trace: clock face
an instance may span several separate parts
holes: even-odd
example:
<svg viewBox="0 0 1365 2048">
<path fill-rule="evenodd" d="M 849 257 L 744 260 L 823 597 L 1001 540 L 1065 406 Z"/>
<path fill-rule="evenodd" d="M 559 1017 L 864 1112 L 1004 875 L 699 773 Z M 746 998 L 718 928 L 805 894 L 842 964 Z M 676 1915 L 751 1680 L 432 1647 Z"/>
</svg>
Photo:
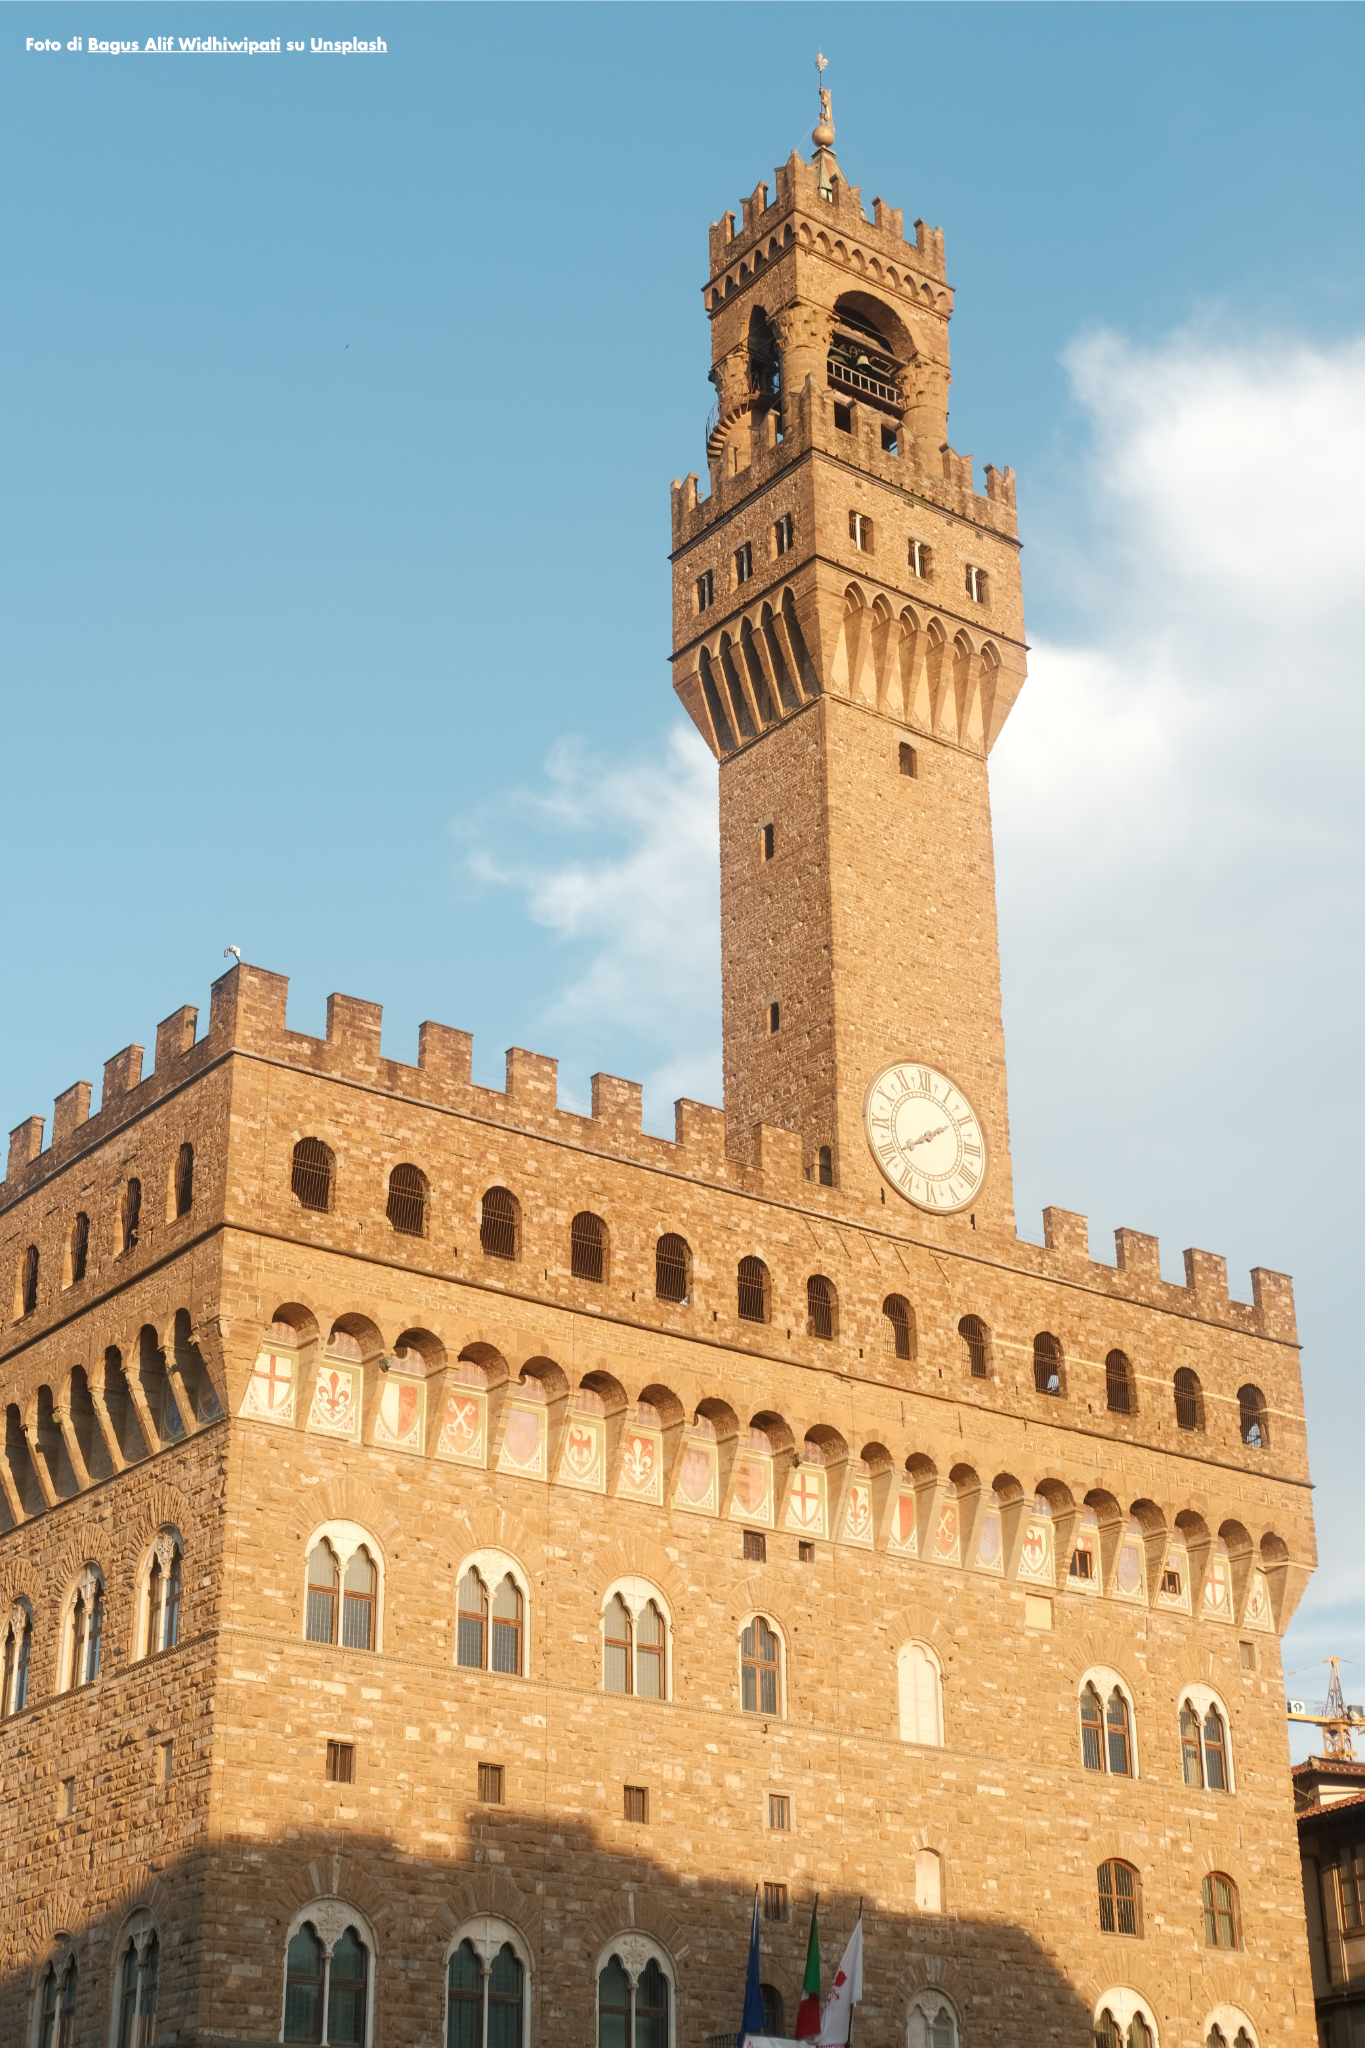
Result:
<svg viewBox="0 0 1365 2048">
<path fill-rule="evenodd" d="M 879 1168 L 892 1186 L 918 1208 L 948 1214 L 964 1209 L 978 1196 L 986 1168 L 986 1145 L 980 1122 L 966 1096 L 948 1077 L 932 1067 L 906 1061 L 887 1066 L 874 1076 L 865 1094 L 864 1123 L 868 1143 Z"/>
</svg>

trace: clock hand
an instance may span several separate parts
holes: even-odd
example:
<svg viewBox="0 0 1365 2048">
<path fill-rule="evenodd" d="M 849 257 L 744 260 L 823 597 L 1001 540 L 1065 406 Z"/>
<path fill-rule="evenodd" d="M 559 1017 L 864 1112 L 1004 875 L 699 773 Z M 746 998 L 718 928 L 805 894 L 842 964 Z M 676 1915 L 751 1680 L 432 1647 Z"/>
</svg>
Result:
<svg viewBox="0 0 1365 2048">
<path fill-rule="evenodd" d="M 928 1131 L 907 1143 L 904 1149 L 910 1150 L 948 1131 L 952 1126 L 944 1125 Z"/>
</svg>

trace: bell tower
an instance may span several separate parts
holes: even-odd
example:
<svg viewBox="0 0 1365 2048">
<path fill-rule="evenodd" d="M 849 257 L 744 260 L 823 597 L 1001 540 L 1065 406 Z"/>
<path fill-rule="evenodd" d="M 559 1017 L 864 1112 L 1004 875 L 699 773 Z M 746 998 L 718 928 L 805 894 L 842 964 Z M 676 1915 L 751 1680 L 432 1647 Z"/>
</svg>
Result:
<svg viewBox="0 0 1365 2048">
<path fill-rule="evenodd" d="M 708 428 L 709 495 L 700 499 L 695 474 L 673 486 L 674 686 L 720 765 L 725 1107 L 733 1146 L 744 1150 L 760 1122 L 800 1132 L 807 1176 L 839 1185 L 846 1201 L 900 1205 L 907 1198 L 879 1169 L 863 1134 L 864 1097 L 874 1076 L 893 1061 L 926 1062 L 963 1091 L 986 1137 L 987 1171 L 969 1207 L 937 1217 L 937 1230 L 1014 1235 L 987 757 L 1026 675 L 1013 471 L 986 467 L 984 494 L 947 439 L 950 293 L 942 232 L 919 221 L 907 242 L 900 211 L 874 199 L 869 216 L 835 158 L 830 96 L 824 89 L 810 160 L 794 153 L 742 206 L 712 226 L 706 287 L 716 398 Z"/>
</svg>

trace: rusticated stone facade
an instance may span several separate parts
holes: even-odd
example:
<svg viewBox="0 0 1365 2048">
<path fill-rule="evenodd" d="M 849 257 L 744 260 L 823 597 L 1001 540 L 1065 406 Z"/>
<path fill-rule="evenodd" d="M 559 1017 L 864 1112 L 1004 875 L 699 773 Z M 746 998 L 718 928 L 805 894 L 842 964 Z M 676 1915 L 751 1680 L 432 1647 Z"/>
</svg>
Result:
<svg viewBox="0 0 1365 2048">
<path fill-rule="evenodd" d="M 673 1143 L 643 1133 L 639 1087 L 599 1074 L 587 1118 L 558 1109 L 554 1060 L 511 1051 L 505 1092 L 473 1085 L 468 1035 L 425 1024 L 415 1066 L 383 1057 L 377 1006 L 334 996 L 325 1041 L 288 1030 L 282 977 L 242 965 L 215 984 L 207 1033 L 185 1009 L 161 1026 L 149 1077 L 135 1047 L 108 1063 L 98 1114 L 83 1083 L 14 1133 L 0 1207 L 5 1443 L 0 1465 L 0 1620 L 5 1624 L 0 2048 L 36 2048 L 70 1992 L 73 2048 L 146 2034 L 154 1958 L 157 2041 L 267 2043 L 285 2034 L 285 1948 L 306 1927 L 337 1977 L 354 1928 L 365 1980 L 329 2035 L 394 2048 L 445 2043 L 449 1954 L 517 1956 L 521 2041 L 591 2048 L 604 1969 L 636 2000 L 637 2048 L 696 2048 L 738 2024 L 753 1886 L 772 1886 L 763 1977 L 793 2022 L 811 1902 L 819 1892 L 827 1973 L 864 1901 L 868 1964 L 859 2043 L 1084 2044 L 1097 2022 L 1165 2048 L 1310 2043 L 1313 2017 L 1277 1647 L 1315 1557 L 1291 1284 L 1259 1268 L 1241 1304 L 1213 1254 L 1187 1252 L 1184 1287 L 1162 1280 L 1155 1239 L 1120 1230 L 1114 1266 L 1091 1260 L 1084 1218 L 1049 1209 L 1041 1247 L 1013 1230 L 985 755 L 1024 674 L 1011 479 L 991 471 L 985 499 L 942 441 L 948 371 L 942 238 L 877 205 L 870 224 L 826 149 L 712 234 L 718 379 L 712 496 L 675 493 L 680 690 L 720 756 L 727 1111 L 682 1101 Z M 932 1059 L 973 1097 L 990 1141 L 990 1167 L 973 1211 L 929 1216 L 886 1188 L 860 1132 L 869 1075 L 895 1057 Z M 843 406 L 835 278 L 856 273 L 864 322 L 890 303 L 876 404 Z M 895 608 L 917 536 L 944 577 L 984 567 L 991 625 Z M 791 578 L 764 558 L 748 638 L 720 571 L 792 509 Z M 771 372 L 746 364 L 756 255 L 771 243 L 785 280 L 763 312 L 780 345 Z M 849 592 L 849 490 L 869 493 L 882 581 Z M 1207 1946 L 1202 1885 L 1216 1871 L 1236 1887 L 1238 1947 Z M 730 641 L 703 640 L 690 595 L 708 567 Z M 1099 1869 L 1119 1863 L 1137 1884 L 1107 1932 Z M 1087 1749 L 1088 1686 L 1114 1730 Z M 636 1694 L 607 1688 L 632 1657 Z"/>
</svg>

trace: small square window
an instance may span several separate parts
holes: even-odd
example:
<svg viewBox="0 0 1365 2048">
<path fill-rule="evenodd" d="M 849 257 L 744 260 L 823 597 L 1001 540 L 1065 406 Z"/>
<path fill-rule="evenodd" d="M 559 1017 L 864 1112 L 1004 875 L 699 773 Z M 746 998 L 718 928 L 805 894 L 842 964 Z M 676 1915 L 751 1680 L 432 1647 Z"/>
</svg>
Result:
<svg viewBox="0 0 1365 2048">
<path fill-rule="evenodd" d="M 1181 1597 L 1182 1585 L 1181 1576 L 1178 1570 L 1168 1568 L 1163 1571 L 1161 1591 L 1166 1596 L 1177 1598 Z"/>
<path fill-rule="evenodd" d="M 986 605 L 988 601 L 989 585 L 986 572 L 971 564 L 965 566 L 965 585 L 967 595 L 975 602 Z"/>
<path fill-rule="evenodd" d="M 932 575 L 932 551 L 929 546 L 917 540 L 910 540 L 908 544 L 908 560 L 911 573 L 921 580 L 929 580 Z"/>
<path fill-rule="evenodd" d="M 624 1790 L 624 1817 L 627 1822 L 642 1824 L 648 1824 L 648 1789 L 640 1786 L 625 1785 Z"/>
<path fill-rule="evenodd" d="M 765 1882 L 763 1888 L 763 1915 L 766 1920 L 784 1923 L 789 1922 L 790 1914 L 788 1889 L 785 1884 L 769 1883 Z"/>
<path fill-rule="evenodd" d="M 901 775 L 913 779 L 917 779 L 917 752 L 913 745 L 902 741 L 899 745 L 899 771 Z"/>
<path fill-rule="evenodd" d="M 782 556 L 793 548 L 794 532 L 792 514 L 788 513 L 776 521 L 774 531 L 777 555 Z"/>
<path fill-rule="evenodd" d="M 501 1805 L 505 1804 L 505 1767 L 497 1764 L 480 1762 L 478 1766 L 478 1798 L 481 1803 Z"/>
<path fill-rule="evenodd" d="M 743 1556 L 746 1561 L 766 1562 L 766 1536 L 764 1532 L 745 1529 L 743 1533 Z"/>
<path fill-rule="evenodd" d="M 798 1541 L 798 1561 L 803 1564 L 815 1563 L 815 1545 L 813 1541 L 803 1539 Z"/>
<path fill-rule="evenodd" d="M 1092 1554 L 1088 1549 L 1078 1546 L 1073 1552 L 1070 1563 L 1069 1576 L 1074 1579 L 1085 1581 L 1091 1581 L 1094 1575 Z"/>
<path fill-rule="evenodd" d="M 790 1831 L 791 1823 L 791 1806 L 789 1796 L 769 1793 L 768 1798 L 768 1826 L 770 1830 Z"/>
<path fill-rule="evenodd" d="M 773 822 L 766 822 L 763 827 L 763 857 L 766 862 L 773 859 L 775 851 L 775 828 Z"/>
<path fill-rule="evenodd" d="M 851 433 L 852 427 L 851 408 L 836 402 L 833 409 L 834 415 L 834 425 L 837 431 Z"/>
<path fill-rule="evenodd" d="M 698 612 L 709 608 L 713 601 L 713 573 L 709 568 L 696 581 L 696 599 Z"/>
<path fill-rule="evenodd" d="M 752 578 L 752 544 L 746 541 L 736 550 L 734 558 L 736 583 L 742 583 Z"/>
<path fill-rule="evenodd" d="M 849 510 L 849 535 L 855 546 L 860 551 L 870 553 L 874 551 L 874 521 L 861 511 Z"/>
<path fill-rule="evenodd" d="M 1252 1642 L 1244 1640 L 1239 1643 L 1240 1664 L 1243 1670 L 1254 1672 L 1257 1668 L 1256 1648 Z"/>
<path fill-rule="evenodd" d="M 780 1029 L 780 1004 L 774 1000 L 769 1007 L 769 1035 L 775 1035 Z"/>
<path fill-rule="evenodd" d="M 329 1740 L 327 1744 L 325 1773 L 326 1783 L 353 1784 L 355 1780 L 355 1747 L 352 1743 Z"/>
<path fill-rule="evenodd" d="M 883 451 L 894 455 L 898 453 L 898 441 L 896 429 L 884 425 L 881 429 L 881 446 Z"/>
</svg>

